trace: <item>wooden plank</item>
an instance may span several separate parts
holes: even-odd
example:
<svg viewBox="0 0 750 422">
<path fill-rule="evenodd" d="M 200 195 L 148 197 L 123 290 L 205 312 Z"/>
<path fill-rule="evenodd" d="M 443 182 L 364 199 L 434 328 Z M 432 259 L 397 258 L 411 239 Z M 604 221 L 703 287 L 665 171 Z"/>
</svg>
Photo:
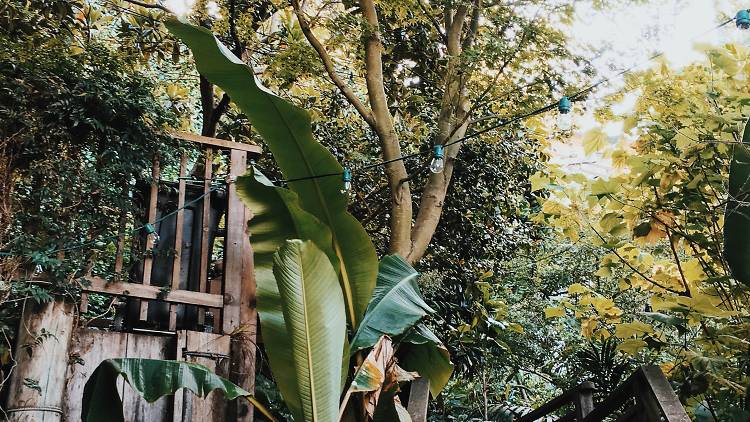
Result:
<svg viewBox="0 0 750 422">
<path fill-rule="evenodd" d="M 593 395 L 595 390 L 594 383 L 587 381 L 582 383 L 577 387 L 574 402 L 575 406 L 576 420 L 583 420 L 587 415 L 593 411 L 594 407 Z"/>
<path fill-rule="evenodd" d="M 152 171 L 152 181 L 150 190 L 149 201 L 147 216 L 147 222 L 153 225 L 156 218 L 156 213 L 158 198 L 160 167 L 159 157 L 155 156 Z M 144 258 L 142 284 L 145 285 L 150 285 L 153 260 L 151 253 L 147 253 L 146 257 Z M 148 310 L 148 303 L 143 301 L 140 305 L 140 315 L 139 319 L 143 321 L 147 320 Z M 145 250 L 148 252 L 153 248 L 154 244 L 151 236 L 146 236 Z"/>
<path fill-rule="evenodd" d="M 161 398 L 153 403 L 148 403 L 128 386 L 124 386 L 122 393 L 123 409 L 125 410 L 126 420 L 133 421 L 166 422 L 170 420 L 172 405 L 172 397 L 168 396 Z M 174 359 L 174 345 L 173 338 L 168 336 L 159 336 L 131 333 L 127 333 L 126 357 L 133 357 L 149 359 Z"/>
<path fill-rule="evenodd" d="M 262 154 L 262 148 L 258 145 L 242 143 L 224 140 L 216 138 L 208 137 L 187 132 L 179 131 L 171 132 L 171 136 L 178 139 L 219 147 L 225 149 L 240 151 L 255 154 Z"/>
<path fill-rule="evenodd" d="M 80 421 L 83 390 L 85 383 L 96 368 L 104 359 L 125 357 L 127 348 L 127 333 L 90 329 L 85 328 L 77 330 L 71 343 L 70 352 L 71 359 L 69 361 L 66 379 L 65 398 L 63 405 L 63 411 L 67 421 Z M 123 391 L 120 380 L 118 391 Z"/>
<path fill-rule="evenodd" d="M 674 391 L 666 378 L 658 366 L 651 365 L 642 367 L 639 370 L 640 376 L 637 381 L 640 388 L 635 388 L 637 401 L 644 409 L 649 416 L 649 420 L 657 421 L 662 420 L 669 422 L 689 422 L 690 420 L 687 414 Z"/>
<path fill-rule="evenodd" d="M 183 153 L 181 157 L 180 164 L 178 188 L 178 198 L 176 220 L 174 249 L 171 285 L 171 290 L 174 291 L 180 289 L 182 245 L 184 224 L 184 212 L 183 208 L 185 203 L 186 187 L 186 181 L 185 177 L 187 172 L 187 155 Z M 173 303 L 169 308 L 169 330 L 176 330 L 177 314 L 177 305 Z"/>
<path fill-rule="evenodd" d="M 231 336 L 191 331 L 180 331 L 177 336 L 185 336 L 185 342 L 183 359 L 189 362 L 194 362 L 205 366 L 220 376 L 227 376 Z M 185 399 L 187 412 L 184 421 L 202 421 L 219 422 L 224 421 L 226 402 L 221 392 L 213 390 L 205 399 L 201 399 L 191 393 L 186 393 Z"/>
<path fill-rule="evenodd" d="M 68 351 L 72 335 L 75 315 L 74 305 L 61 300 L 37 305 L 29 298 L 25 303 L 15 351 L 16 366 L 8 388 L 7 408 L 4 412 L 12 422 L 35 421 L 57 422 L 62 421 L 65 384 L 69 356 Z M 39 387 L 38 391 L 26 386 L 28 380 L 33 380 Z M 42 336 L 42 330 L 48 332 L 50 336 Z M 30 349 L 27 345 L 34 345 Z"/>
<path fill-rule="evenodd" d="M 212 252 L 209 248 L 210 234 L 209 228 L 211 207 L 210 204 L 210 195 L 213 161 L 213 149 L 209 147 L 205 149 L 204 172 L 204 178 L 203 193 L 204 197 L 202 202 L 203 206 L 202 210 L 201 229 L 200 261 L 199 266 L 199 292 L 210 292 L 208 284 L 208 272 L 209 262 Z M 205 321 L 204 316 L 207 309 L 199 309 L 198 320 L 199 325 L 203 325 Z"/>
<path fill-rule="evenodd" d="M 519 418 L 516 422 L 532 422 L 552 413 L 564 406 L 572 402 L 575 390 L 570 390 L 553 399 L 531 412 Z"/>
<path fill-rule="evenodd" d="M 173 422 L 179 422 L 188 421 L 191 419 L 186 418 L 185 399 L 185 395 L 190 393 L 184 390 L 175 393 L 173 400 L 173 410 L 172 414 L 173 418 Z M 180 361 L 184 361 L 183 350 L 186 350 L 187 344 L 187 337 L 185 329 L 177 332 L 175 355 L 175 360 Z"/>
<path fill-rule="evenodd" d="M 245 214 L 244 206 L 239 197 L 235 183 L 230 182 L 227 191 L 226 232 L 224 251 L 224 283 L 225 301 L 222 332 L 229 335 L 241 325 L 240 312 L 240 300 L 241 296 L 243 240 L 246 236 L 245 231 L 246 222 L 244 222 Z M 230 151 L 230 179 L 242 174 L 237 168 L 243 167 L 246 157 L 245 153 L 241 151 Z"/>
<path fill-rule="evenodd" d="M 161 300 L 171 303 L 194 305 L 216 308 L 222 308 L 224 301 L 223 295 L 218 294 L 213 294 L 183 290 L 177 290 L 171 291 L 164 297 L 161 287 L 134 283 L 121 282 L 119 283 L 109 283 L 104 279 L 97 277 L 89 277 L 85 279 L 91 284 L 83 287 L 83 291 L 132 297 L 149 300 Z"/>
<path fill-rule="evenodd" d="M 222 295 L 222 281 L 221 277 L 216 277 L 209 280 L 209 293 Z M 222 316 L 223 310 L 220 308 L 214 308 L 212 310 L 214 318 L 214 327 L 213 332 L 215 333 L 221 331 L 222 323 Z"/>
<path fill-rule="evenodd" d="M 408 412 L 413 422 L 427 422 L 427 413 L 430 394 L 429 386 L 430 386 L 429 378 L 421 377 L 416 379 L 411 383 L 408 406 Z"/>
<path fill-rule="evenodd" d="M 255 283 L 252 258 L 252 250 L 247 233 L 247 222 L 251 217 L 250 210 L 245 207 L 238 195 L 235 183 L 230 182 L 227 195 L 227 233 L 225 241 L 224 284 L 225 297 L 229 299 L 225 305 L 222 320 L 222 333 L 232 335 L 230 379 L 249 392 L 254 392 L 257 322 L 257 313 L 255 305 Z M 247 168 L 247 155 L 245 151 L 231 150 L 230 155 L 230 181 L 245 173 Z M 254 410 L 248 402 L 234 400 L 231 416 L 242 422 L 252 422 Z"/>
</svg>

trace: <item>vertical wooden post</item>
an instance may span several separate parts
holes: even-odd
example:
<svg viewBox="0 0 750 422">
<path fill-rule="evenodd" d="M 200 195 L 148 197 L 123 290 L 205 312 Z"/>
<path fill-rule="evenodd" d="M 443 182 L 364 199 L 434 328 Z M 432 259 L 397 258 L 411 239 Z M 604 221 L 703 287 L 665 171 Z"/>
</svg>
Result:
<svg viewBox="0 0 750 422">
<path fill-rule="evenodd" d="M 427 422 L 427 414 L 430 392 L 430 385 L 429 378 L 421 377 L 412 381 L 411 386 L 408 405 L 408 412 L 413 422 Z"/>
<path fill-rule="evenodd" d="M 150 190 L 147 218 L 147 223 L 154 224 L 156 217 L 156 211 L 158 198 L 160 170 L 160 163 L 157 155 L 154 159 L 152 171 L 152 182 Z M 150 252 L 154 245 L 151 236 L 147 236 L 145 246 L 145 251 L 147 255 L 144 260 L 142 283 L 146 285 L 150 285 L 153 260 Z M 140 303 L 140 320 L 143 321 L 147 320 L 148 312 L 148 303 L 144 301 Z"/>
<path fill-rule="evenodd" d="M 587 380 L 578 386 L 575 396 L 575 405 L 576 421 L 583 421 L 586 416 L 594 410 L 593 394 L 595 390 L 594 384 Z"/>
<path fill-rule="evenodd" d="M 186 189 L 187 155 L 183 154 L 181 157 L 179 174 L 178 191 L 178 198 L 176 219 L 174 251 L 171 284 L 171 290 L 178 290 L 180 287 L 182 244 L 184 220 L 184 212 L 183 208 L 185 203 Z M 170 304 L 169 319 L 169 329 L 172 331 L 176 330 L 176 324 L 177 316 L 176 312 L 177 304 Z"/>
<path fill-rule="evenodd" d="M 208 146 L 205 150 L 204 173 L 203 196 L 202 205 L 201 236 L 199 274 L 199 292 L 209 292 L 208 279 L 208 268 L 211 255 L 209 240 L 210 234 L 209 228 L 210 220 L 210 191 L 212 179 L 213 149 Z M 200 309 L 198 317 L 198 323 L 202 325 L 205 323 L 205 315 L 206 309 Z"/>
<path fill-rule="evenodd" d="M 247 222 L 251 217 L 250 212 L 241 201 L 237 193 L 235 181 L 237 177 L 243 175 L 247 168 L 247 152 L 238 150 L 230 150 L 230 181 L 227 194 L 227 209 L 224 274 L 225 304 L 222 322 L 223 333 L 232 335 L 231 350 L 230 379 L 249 392 L 254 392 L 256 346 L 257 314 L 255 301 L 256 287 L 253 270 L 252 253 L 247 228 Z M 249 422 L 253 420 L 253 407 L 246 401 L 235 401 L 236 408 L 231 411 L 238 421 Z"/>
<path fill-rule="evenodd" d="M 644 419 L 649 421 L 684 422 L 689 422 L 690 420 L 677 396 L 660 368 L 661 367 L 651 365 L 642 367 L 638 370 L 639 374 L 634 386 L 634 393 L 637 403 L 641 408 Z"/>
<path fill-rule="evenodd" d="M 65 377 L 68 366 L 68 351 L 74 324 L 74 305 L 61 300 L 39 305 L 27 299 L 20 324 L 15 356 L 17 362 L 9 388 L 8 406 L 6 412 L 10 422 L 42 421 L 47 422 L 58 422 L 62 420 L 62 403 L 65 390 Z"/>
</svg>

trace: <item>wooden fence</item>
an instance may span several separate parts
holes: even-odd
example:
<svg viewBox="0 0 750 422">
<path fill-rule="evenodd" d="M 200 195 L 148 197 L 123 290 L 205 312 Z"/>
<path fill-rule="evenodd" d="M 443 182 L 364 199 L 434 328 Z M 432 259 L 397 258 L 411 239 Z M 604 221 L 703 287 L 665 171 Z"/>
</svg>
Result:
<svg viewBox="0 0 750 422">
<path fill-rule="evenodd" d="M 549 420 L 551 415 L 559 413 L 567 407 L 574 408 L 553 421 L 562 422 L 600 422 L 606 420 L 621 422 L 691 422 L 668 381 L 658 366 L 646 366 L 640 368 L 600 403 L 594 405 L 594 385 L 590 382 L 584 382 L 577 387 L 564 393 L 535 410 L 515 420 L 519 422 L 532 422 L 544 419 Z"/>
</svg>

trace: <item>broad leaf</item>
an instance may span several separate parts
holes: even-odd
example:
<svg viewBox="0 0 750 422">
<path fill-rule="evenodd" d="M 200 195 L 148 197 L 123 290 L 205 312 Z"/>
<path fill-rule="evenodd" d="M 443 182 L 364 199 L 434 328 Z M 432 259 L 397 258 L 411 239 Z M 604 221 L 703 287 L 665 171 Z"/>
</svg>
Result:
<svg viewBox="0 0 750 422">
<path fill-rule="evenodd" d="M 221 390 L 228 401 L 242 396 L 247 397 L 268 419 L 275 420 L 265 408 L 252 398 L 251 394 L 229 381 L 216 375 L 204 366 L 193 363 L 151 359 L 123 358 L 105 360 L 95 370 L 84 386 L 82 409 L 82 421 L 87 422 L 101 421 L 124 422 L 122 403 L 118 392 L 117 379 L 120 374 L 130 386 L 147 401 L 151 403 L 166 395 L 171 395 L 182 388 L 186 388 L 198 396 L 204 398 L 212 391 L 217 389 Z"/>
<path fill-rule="evenodd" d="M 750 149 L 750 122 L 745 127 L 742 143 L 734 146 L 730 170 L 728 192 L 729 196 L 726 207 L 724 223 L 724 254 L 734 277 L 745 285 L 750 287 L 750 241 L 750 204 Z"/>
<path fill-rule="evenodd" d="M 273 271 L 278 284 L 279 304 L 292 349 L 285 351 L 277 349 L 276 353 L 290 354 L 282 359 L 293 364 L 287 371 L 292 371 L 294 384 L 281 392 L 296 421 L 336 421 L 338 410 L 343 353 L 346 334 L 346 322 L 343 297 L 337 281 L 336 273 L 327 256 L 310 241 L 290 240 L 275 253 Z M 278 359 L 273 353 L 269 353 L 269 360 Z"/>
<path fill-rule="evenodd" d="M 372 300 L 368 306 L 364 319 L 352 341 L 351 349 L 352 353 L 365 348 L 373 346 L 382 335 L 398 336 L 418 322 L 421 318 L 430 313 L 434 312 L 424 301 L 419 291 L 417 284 L 418 273 L 402 258 L 396 255 L 391 255 L 383 258 L 380 264 L 377 281 Z"/>
<path fill-rule="evenodd" d="M 169 30 L 187 44 L 192 51 L 199 72 L 226 92 L 248 117 L 252 124 L 267 144 L 285 177 L 291 180 L 288 187 L 299 195 L 301 206 L 329 226 L 333 234 L 332 247 L 339 260 L 339 276 L 346 303 L 347 316 L 352 326 L 357 328 L 372 293 L 377 272 L 377 258 L 374 247 L 361 224 L 347 212 L 347 199 L 341 194 L 343 169 L 329 151 L 313 139 L 309 114 L 302 109 L 273 94 L 256 81 L 253 70 L 235 56 L 205 28 L 194 26 L 173 18 L 164 22 Z M 331 175 L 327 177 L 308 178 L 319 175 Z"/>
<path fill-rule="evenodd" d="M 314 216 L 301 208 L 297 195 L 289 190 L 273 186 L 266 177 L 255 169 L 251 169 L 248 174 L 237 179 L 237 190 L 244 203 L 253 212 L 253 218 L 247 223 L 254 255 L 254 268 L 257 287 L 257 308 L 259 313 L 265 348 L 270 358 L 269 364 L 282 396 L 289 407 L 301 409 L 301 404 L 296 382 L 296 375 L 293 369 L 292 337 L 288 331 L 282 310 L 280 295 L 273 269 L 274 263 L 274 254 L 285 244 L 287 239 L 311 240 L 334 264 L 339 260 L 332 251 L 330 230 Z M 346 353 L 344 368 L 348 367 L 348 353 Z"/>
<path fill-rule="evenodd" d="M 430 390 L 433 397 L 437 397 L 447 384 L 453 372 L 454 366 L 450 359 L 450 354 L 441 341 L 424 324 L 418 324 L 414 329 L 409 331 L 401 342 L 398 355 L 401 366 L 408 371 L 417 372 L 420 376 L 430 379 Z"/>
</svg>

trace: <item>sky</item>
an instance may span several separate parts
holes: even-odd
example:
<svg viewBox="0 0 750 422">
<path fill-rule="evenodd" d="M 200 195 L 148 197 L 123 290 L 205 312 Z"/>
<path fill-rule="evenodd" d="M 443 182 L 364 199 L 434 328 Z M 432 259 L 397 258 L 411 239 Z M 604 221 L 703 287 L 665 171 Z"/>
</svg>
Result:
<svg viewBox="0 0 750 422">
<path fill-rule="evenodd" d="M 579 7 L 570 32 L 574 48 L 584 52 L 590 47 L 602 53 L 592 61 L 601 78 L 613 75 L 634 65 L 636 70 L 647 69 L 659 61 L 648 58 L 657 53 L 665 53 L 659 60 L 666 60 L 672 68 L 678 69 L 696 61 L 704 60 L 705 56 L 694 48 L 696 44 L 719 45 L 726 42 L 740 42 L 750 45 L 750 31 L 740 31 L 731 23 L 719 29 L 712 29 L 728 17 L 734 16 L 739 8 L 750 5 L 730 0 L 655 0 L 642 4 L 634 4 L 627 0 L 604 11 L 586 7 Z M 581 134 L 598 125 L 590 112 L 577 115 L 575 122 L 577 129 L 571 141 L 557 146 L 553 154 L 552 162 L 565 165 L 571 171 L 582 172 L 593 177 L 604 176 L 611 173 L 610 163 L 599 156 L 585 157 L 580 142 Z M 616 77 L 593 94 L 587 105 L 591 110 L 600 98 L 622 87 L 622 77 Z M 612 109 L 615 113 L 624 114 L 635 104 L 637 92 L 626 96 L 622 103 Z M 611 123 L 603 128 L 613 140 L 622 135 L 622 123 Z"/>
</svg>

